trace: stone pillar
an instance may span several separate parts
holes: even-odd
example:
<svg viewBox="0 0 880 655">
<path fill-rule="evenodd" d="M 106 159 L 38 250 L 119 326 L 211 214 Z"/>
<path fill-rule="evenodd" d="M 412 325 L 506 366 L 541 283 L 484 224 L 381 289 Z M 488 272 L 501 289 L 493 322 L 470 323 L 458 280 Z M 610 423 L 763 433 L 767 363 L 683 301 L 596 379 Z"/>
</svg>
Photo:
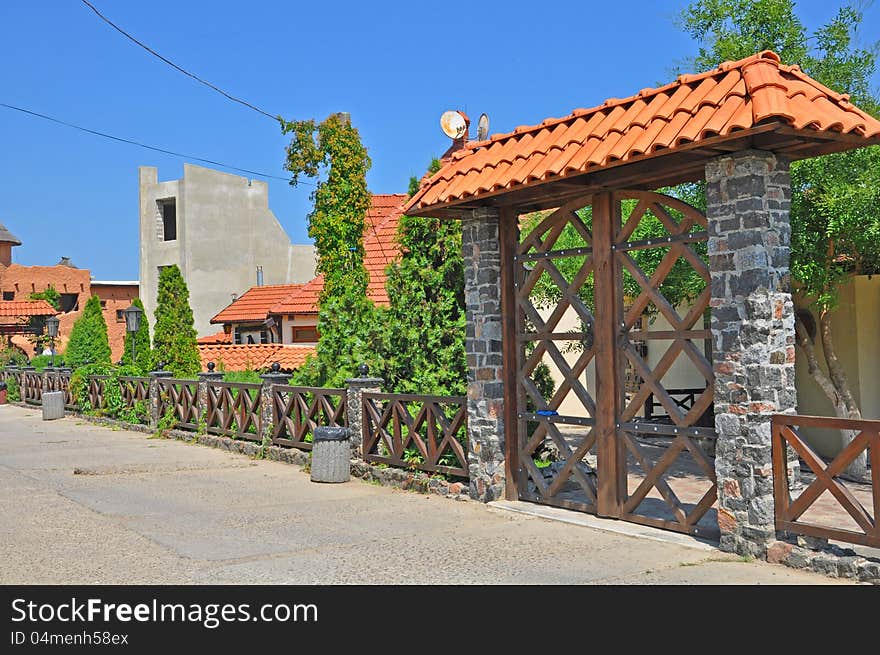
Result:
<svg viewBox="0 0 880 655">
<path fill-rule="evenodd" d="M 788 162 L 771 153 L 751 150 L 718 157 L 706 165 L 709 269 L 711 274 L 711 321 L 715 383 L 714 405 L 717 442 L 715 465 L 719 498 L 718 518 L 722 550 L 763 558 L 769 542 L 775 539 L 771 452 L 771 415 L 796 412 L 794 311 L 790 291 L 789 259 L 790 251 L 790 179 Z"/>
<path fill-rule="evenodd" d="M 353 458 L 362 458 L 363 434 L 363 420 L 362 405 L 364 392 L 380 392 L 384 382 L 383 378 L 369 377 L 369 370 L 366 364 L 361 364 L 359 368 L 359 377 L 345 379 L 346 389 L 346 422 L 350 432 L 351 454 Z"/>
<path fill-rule="evenodd" d="M 197 395 L 198 415 L 207 424 L 210 418 L 208 414 L 208 387 L 211 382 L 223 381 L 223 373 L 219 372 L 215 372 L 215 365 L 212 361 L 207 364 L 208 372 L 199 372 L 198 377 Z"/>
<path fill-rule="evenodd" d="M 172 372 L 163 370 L 157 370 L 147 373 L 150 379 L 148 388 L 149 402 L 149 428 L 156 429 L 160 420 L 159 411 L 160 391 L 158 381 L 161 378 L 167 378 L 172 377 Z M 158 366 L 161 369 L 162 365 Z"/>
<path fill-rule="evenodd" d="M 468 463 L 471 497 L 482 502 L 489 502 L 505 497 L 505 453 L 503 409 L 504 405 L 503 368 L 502 364 L 501 263 L 498 209 L 481 207 L 462 218 L 462 244 L 464 263 L 466 319 L 466 352 L 468 368 L 467 404 L 468 426 Z"/>
<path fill-rule="evenodd" d="M 263 382 L 260 392 L 260 422 L 261 440 L 265 443 L 271 442 L 274 419 L 273 412 L 273 400 L 272 385 L 288 385 L 290 378 L 290 374 L 280 372 L 280 365 L 276 362 L 273 363 L 269 372 L 260 376 Z"/>
</svg>

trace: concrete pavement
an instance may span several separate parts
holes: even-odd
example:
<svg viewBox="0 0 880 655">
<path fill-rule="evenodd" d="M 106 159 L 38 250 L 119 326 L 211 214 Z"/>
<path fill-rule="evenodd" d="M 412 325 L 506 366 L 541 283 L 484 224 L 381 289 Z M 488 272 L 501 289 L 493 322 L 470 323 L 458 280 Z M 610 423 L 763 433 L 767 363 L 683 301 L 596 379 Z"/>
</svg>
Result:
<svg viewBox="0 0 880 655">
<path fill-rule="evenodd" d="M 0 583 L 123 584 L 679 584 L 846 584 L 838 580 L 761 562 L 746 562 L 676 535 L 667 539 L 657 530 L 648 538 L 620 533 L 612 521 L 601 521 L 599 528 L 531 516 L 494 507 L 379 487 L 359 480 L 337 485 L 315 484 L 300 468 L 143 434 L 93 425 L 75 418 L 43 422 L 38 410 L 0 405 L 0 511 Z"/>
</svg>

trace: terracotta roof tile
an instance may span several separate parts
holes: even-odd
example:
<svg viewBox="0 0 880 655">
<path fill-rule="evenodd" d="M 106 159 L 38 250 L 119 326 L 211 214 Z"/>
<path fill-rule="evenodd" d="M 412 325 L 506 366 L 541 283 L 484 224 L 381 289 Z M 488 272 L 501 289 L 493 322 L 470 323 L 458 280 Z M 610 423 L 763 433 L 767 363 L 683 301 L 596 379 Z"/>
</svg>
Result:
<svg viewBox="0 0 880 655">
<path fill-rule="evenodd" d="M 46 300 L 13 300 L 11 301 L 0 301 L 0 317 L 5 318 L 10 318 L 38 316 L 52 316 L 58 313 Z"/>
<path fill-rule="evenodd" d="M 265 320 L 270 308 L 275 304 L 300 288 L 302 284 L 288 284 L 286 285 L 272 285 L 252 287 L 211 319 L 210 323 L 226 323 L 248 321 L 260 321 Z"/>
<path fill-rule="evenodd" d="M 592 109 L 579 109 L 562 118 L 550 118 L 535 126 L 518 126 L 513 132 L 493 135 L 489 140 L 473 143 L 451 154 L 443 167 L 432 176 L 423 178 L 420 190 L 402 210 L 418 215 L 419 210 L 455 203 L 497 191 L 588 172 L 623 161 L 750 128 L 765 122 L 777 122 L 794 128 L 864 137 L 866 144 L 880 140 L 880 122 L 850 103 L 847 95 L 833 92 L 800 71 L 799 67 L 782 65 L 777 54 L 765 51 L 739 61 L 724 63 L 709 72 L 681 76 L 670 84 L 621 99 L 613 98 Z"/>
<path fill-rule="evenodd" d="M 203 370 L 209 362 L 213 362 L 218 368 L 228 371 L 259 370 L 269 368 L 273 363 L 278 362 L 281 368 L 288 371 L 296 369 L 303 365 L 307 357 L 315 353 L 315 346 L 275 344 L 215 344 L 211 345 L 199 344 L 199 351 Z"/>
<path fill-rule="evenodd" d="M 222 330 L 214 334 L 204 336 L 197 339 L 197 343 L 207 345 L 227 344 L 232 343 L 232 335 Z"/>
</svg>

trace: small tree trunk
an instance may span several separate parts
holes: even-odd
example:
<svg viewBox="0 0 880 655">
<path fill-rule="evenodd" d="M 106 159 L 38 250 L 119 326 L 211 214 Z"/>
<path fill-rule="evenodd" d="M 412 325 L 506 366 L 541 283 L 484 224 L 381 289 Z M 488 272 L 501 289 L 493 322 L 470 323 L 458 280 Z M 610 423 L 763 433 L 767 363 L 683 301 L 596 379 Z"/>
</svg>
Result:
<svg viewBox="0 0 880 655">
<path fill-rule="evenodd" d="M 837 418 L 861 419 L 861 414 L 849 388 L 847 376 L 836 355 L 833 343 L 830 317 L 826 309 L 820 313 L 820 331 L 825 359 L 829 370 L 828 377 L 822 370 L 815 352 L 814 344 L 806 329 L 799 320 L 796 324 L 797 343 L 806 355 L 809 373 L 832 403 Z M 863 481 L 867 474 L 867 453 L 862 451 L 845 471 L 845 477 Z M 849 430 L 841 430 L 842 446 L 846 447 L 855 437 L 857 432 Z"/>
<path fill-rule="evenodd" d="M 843 417 L 857 420 L 862 418 L 859 408 L 852 394 L 845 371 L 838 359 L 834 347 L 830 314 L 826 307 L 820 313 L 820 331 L 825 359 L 827 364 L 830 377 L 835 389 L 838 393 L 844 414 Z M 846 470 L 847 477 L 862 480 L 867 476 L 867 452 L 863 450 L 852 462 Z M 847 430 L 841 430 L 843 448 L 849 445 L 857 435 L 857 431 Z M 836 409 L 841 417 L 840 411 Z"/>
</svg>

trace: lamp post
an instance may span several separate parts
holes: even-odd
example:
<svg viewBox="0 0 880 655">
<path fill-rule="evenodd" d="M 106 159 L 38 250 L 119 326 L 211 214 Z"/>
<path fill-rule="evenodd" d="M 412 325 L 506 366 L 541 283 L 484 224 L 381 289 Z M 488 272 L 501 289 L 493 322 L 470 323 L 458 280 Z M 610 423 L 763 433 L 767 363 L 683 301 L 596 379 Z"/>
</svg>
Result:
<svg viewBox="0 0 880 655">
<path fill-rule="evenodd" d="M 134 366 L 136 362 L 135 355 L 135 351 L 136 341 L 135 334 L 139 329 L 140 324 L 143 312 L 143 310 L 136 306 L 131 305 L 123 311 L 125 318 L 127 332 L 132 335 L 131 337 L 132 349 L 132 365 Z"/>
<path fill-rule="evenodd" d="M 46 319 L 46 323 L 47 333 L 51 340 L 51 351 L 52 355 L 50 367 L 54 368 L 55 346 L 55 339 L 58 335 L 60 321 L 57 316 L 53 315 Z"/>
</svg>

